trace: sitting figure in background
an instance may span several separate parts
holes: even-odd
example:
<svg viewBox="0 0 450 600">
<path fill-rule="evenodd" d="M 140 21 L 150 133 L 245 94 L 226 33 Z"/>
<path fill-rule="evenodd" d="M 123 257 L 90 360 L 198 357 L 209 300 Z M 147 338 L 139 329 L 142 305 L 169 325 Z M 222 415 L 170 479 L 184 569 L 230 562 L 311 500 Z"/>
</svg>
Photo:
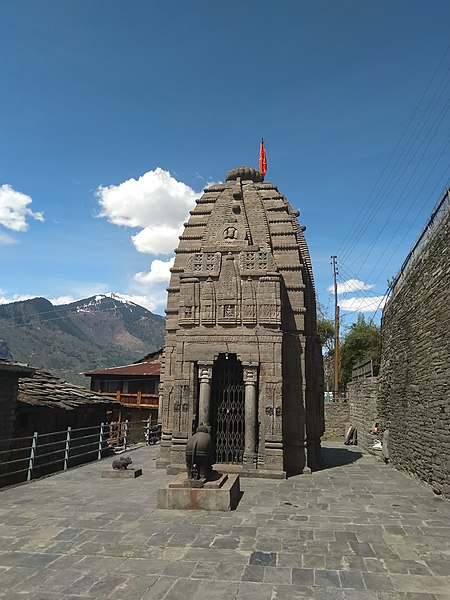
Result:
<svg viewBox="0 0 450 600">
<path fill-rule="evenodd" d="M 201 425 L 196 429 L 196 433 L 189 438 L 186 445 L 186 465 L 189 484 L 193 487 L 202 487 L 212 472 L 212 466 L 214 459 L 214 453 L 213 446 L 209 429 L 206 425 Z"/>
</svg>

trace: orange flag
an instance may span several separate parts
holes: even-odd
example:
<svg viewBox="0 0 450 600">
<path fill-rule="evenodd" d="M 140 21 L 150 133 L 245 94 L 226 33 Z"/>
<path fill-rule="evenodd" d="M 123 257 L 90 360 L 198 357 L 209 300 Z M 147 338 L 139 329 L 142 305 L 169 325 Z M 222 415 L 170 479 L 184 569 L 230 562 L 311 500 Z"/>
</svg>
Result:
<svg viewBox="0 0 450 600">
<path fill-rule="evenodd" d="M 264 142 L 263 138 L 261 138 L 260 149 L 259 166 L 259 170 L 264 177 L 267 171 L 267 164 L 266 151 L 264 146 Z"/>
</svg>

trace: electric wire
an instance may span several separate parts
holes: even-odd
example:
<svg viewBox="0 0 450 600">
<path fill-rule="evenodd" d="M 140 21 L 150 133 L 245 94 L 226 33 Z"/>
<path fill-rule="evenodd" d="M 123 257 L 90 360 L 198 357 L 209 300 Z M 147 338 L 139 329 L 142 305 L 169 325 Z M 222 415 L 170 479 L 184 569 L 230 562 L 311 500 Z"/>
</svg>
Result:
<svg viewBox="0 0 450 600">
<path fill-rule="evenodd" d="M 413 147 L 428 121 L 432 118 L 432 114 L 448 85 L 448 79 L 442 88 L 445 78 L 438 85 L 419 120 L 416 124 L 405 146 L 401 151 L 399 156 L 391 167 L 388 176 L 375 196 L 378 201 L 373 204 L 372 208 L 366 215 L 364 219 L 356 219 L 352 227 L 357 230 L 344 240 L 339 251 L 340 258 L 346 259 L 351 253 L 366 231 L 377 209 L 379 209 L 386 200 L 386 190 L 395 180 L 394 188 L 405 173 L 401 170 L 408 156 L 412 154 L 406 169 L 410 166 L 415 156 L 426 141 L 432 130 L 433 132 L 428 148 L 448 110 L 448 102 L 435 119 L 433 124 L 419 144 L 418 148 Z M 377 186 L 387 167 L 405 134 L 412 122 L 431 86 L 450 47 L 450 45 L 446 50 L 430 82 L 406 127 L 394 151 L 391 155 L 376 184 Z M 368 203 L 367 200 L 360 212 L 363 213 Z M 373 196 L 373 189 L 368 197 Z M 395 179 L 395 174 L 401 172 Z M 446 70 L 445 76 L 450 70 Z M 417 171 L 418 164 L 415 168 Z"/>
<path fill-rule="evenodd" d="M 439 158 L 443 155 L 450 143 L 450 135 L 439 150 L 439 156 L 434 158 L 433 162 L 435 166 L 428 173 L 427 178 L 423 181 L 421 186 L 418 190 L 411 204 L 409 213 L 404 213 L 402 218 L 387 243 L 383 246 L 383 250 L 377 261 L 365 279 L 375 285 L 378 281 L 383 271 L 381 270 L 377 277 L 372 281 L 372 276 L 376 270 L 380 265 L 382 259 L 396 238 L 398 233 L 404 224 L 412 209 L 420 198 L 423 190 L 431 177 L 436 166 Z M 391 261 L 416 222 L 423 211 L 423 206 L 418 212 L 393 252 L 383 266 L 384 269 Z M 367 261 L 371 251 L 381 235 L 383 227 L 379 232 L 356 275 L 357 278 Z M 436 189 L 442 185 L 442 180 L 448 176 L 445 173 L 437 182 L 430 193 L 425 204 L 428 205 L 429 201 L 435 193 Z M 395 209 L 394 206 L 390 216 Z"/>
<path fill-rule="evenodd" d="M 403 199 L 407 197 L 406 192 L 411 183 L 412 179 L 418 170 L 422 162 L 424 157 L 430 146 L 443 119 L 446 115 L 450 108 L 450 99 L 439 116 L 439 121 L 436 126 L 431 137 L 415 165 L 412 174 L 404 186 L 396 201 L 384 222 L 382 226 L 379 230 L 367 252 L 359 269 L 358 274 L 362 270 L 381 235 L 385 230 L 386 228 L 391 222 L 392 217 L 399 207 Z M 445 145 L 448 145 L 450 138 L 445 141 Z M 430 172 L 425 183 L 427 182 L 431 174 Z M 442 149 L 441 154 L 442 156 L 443 151 Z M 433 168 L 431 172 L 435 169 Z"/>
<path fill-rule="evenodd" d="M 383 258 L 403 225 L 408 215 L 406 212 L 393 233 L 388 243 L 384 247 L 383 251 L 377 260 L 379 261 Z M 422 207 L 414 220 L 406 231 L 399 244 L 397 245 L 396 250 L 400 247 L 403 240 L 405 239 L 423 211 Z M 421 193 L 431 177 L 431 172 L 418 191 L 411 207 L 415 205 L 416 201 L 420 198 Z M 447 178 L 445 173 L 437 182 L 434 187 L 428 198 L 428 202 L 434 194 L 437 188 L 441 186 L 442 179 Z M 367 277 L 369 281 L 375 270 L 377 265 L 375 265 L 372 269 Z M 385 264 L 389 264 L 391 260 L 395 255 L 396 251 L 395 250 Z M 450 145 L 450 135 L 446 142 L 446 145 L 443 151 Z M 375 284 L 381 275 L 381 272 L 373 283 Z"/>
<path fill-rule="evenodd" d="M 0 329 L 16 328 L 25 327 L 30 325 L 47 323 L 50 322 L 75 316 L 76 315 L 85 314 L 91 312 L 100 314 L 106 312 L 111 312 L 120 310 L 120 306 L 113 306 L 109 308 L 96 309 L 92 307 L 92 310 L 86 311 L 68 311 L 68 314 L 62 315 L 47 319 L 31 319 L 25 323 L 8 323 L 4 325 L 0 323 Z M 28 319 L 28 315 L 17 315 L 12 317 L 3 317 L 2 320 L 13 321 L 17 319 Z M 43 313 L 33 313 L 33 317 L 39 316 L 41 314 L 46 314 L 53 311 L 43 311 Z"/>
<path fill-rule="evenodd" d="M 423 101 L 431 88 L 445 58 L 450 49 L 450 44 L 445 50 L 432 76 L 412 114 L 399 139 L 383 168 L 379 176 L 371 190 L 366 200 L 360 210 L 347 235 L 338 250 L 338 256 L 345 256 L 349 253 L 346 250 L 353 240 L 354 233 L 358 232 L 359 221 L 364 222 L 364 218 L 362 217 L 368 204 L 378 185 L 382 179 L 401 143 L 420 108 Z M 427 107 L 427 111 L 436 93 L 436 90 Z"/>
</svg>

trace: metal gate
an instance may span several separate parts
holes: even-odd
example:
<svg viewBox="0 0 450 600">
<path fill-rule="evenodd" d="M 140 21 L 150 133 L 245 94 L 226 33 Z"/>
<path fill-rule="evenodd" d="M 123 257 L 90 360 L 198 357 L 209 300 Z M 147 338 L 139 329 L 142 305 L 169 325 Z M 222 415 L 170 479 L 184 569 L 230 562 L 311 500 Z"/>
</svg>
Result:
<svg viewBox="0 0 450 600">
<path fill-rule="evenodd" d="M 220 354 L 214 364 L 212 382 L 213 431 L 212 432 L 216 450 L 216 462 L 240 464 L 243 462 L 243 457 L 245 438 L 245 420 L 243 370 L 241 364 L 237 359 L 235 354 Z"/>
</svg>

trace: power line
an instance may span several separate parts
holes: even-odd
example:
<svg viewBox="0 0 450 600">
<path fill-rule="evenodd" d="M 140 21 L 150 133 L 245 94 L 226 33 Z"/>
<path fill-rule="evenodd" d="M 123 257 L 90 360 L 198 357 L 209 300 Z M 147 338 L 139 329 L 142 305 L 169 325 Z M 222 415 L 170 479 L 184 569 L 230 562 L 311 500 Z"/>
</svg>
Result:
<svg viewBox="0 0 450 600">
<path fill-rule="evenodd" d="M 395 154 L 412 123 L 432 85 L 449 50 L 450 46 L 448 46 L 445 51 L 432 77 L 401 136 L 400 139 L 382 171 L 352 226 L 339 251 L 341 257 L 345 260 L 364 234 L 375 212 L 384 202 L 385 190 L 393 178 L 392 174 L 398 172 L 403 165 L 408 155 L 413 151 L 415 142 L 422 131 L 428 119 L 431 115 L 440 99 L 448 84 L 448 80 L 443 78 L 434 92 L 418 122 L 415 126 L 399 156 L 394 163 L 393 160 Z M 391 162 L 393 163 L 391 167 L 388 175 L 375 197 L 379 202 L 375 202 L 371 210 L 368 214 L 365 210 L 376 188 L 382 179 L 387 169 Z M 403 173 L 397 178 L 396 183 L 397 184 Z M 414 154 L 407 166 L 411 164 Z M 419 149 L 424 142 L 422 139 Z M 443 81 L 445 84 L 441 90 Z M 447 68 L 446 75 L 450 69 Z M 420 130 L 416 133 L 420 125 Z M 412 139 L 414 143 L 410 143 Z M 361 216 L 365 214 L 364 218 Z"/>
<path fill-rule="evenodd" d="M 450 99 L 439 116 L 439 121 L 436 125 L 436 120 L 434 123 L 436 126 L 428 143 L 414 167 L 412 175 L 407 181 L 387 217 L 384 222 L 383 226 L 379 230 L 366 255 L 361 266 L 360 267 L 358 272 L 360 272 L 367 261 L 379 238 L 390 222 L 393 215 L 399 207 L 404 197 L 406 197 L 406 191 L 411 182 L 412 178 L 417 171 L 427 151 L 428 150 L 440 124 L 450 108 Z M 360 232 L 360 240 L 365 231 L 365 229 Z M 444 145 L 448 145 L 450 138 L 448 138 Z M 409 164 L 411 163 L 414 157 L 412 157 Z M 431 175 L 429 175 L 425 183 Z"/>
<path fill-rule="evenodd" d="M 50 322 L 75 316 L 75 315 L 84 314 L 91 312 L 96 313 L 110 312 L 117 311 L 121 307 L 116 305 L 109 308 L 108 307 L 100 309 L 101 308 L 95 309 L 92 304 L 92 310 L 86 311 L 73 312 L 68 309 L 68 314 L 62 315 L 47 319 L 31 319 L 25 323 L 16 323 L 12 322 L 4 325 L 4 328 L 14 328 L 25 327 L 30 325 L 46 323 Z M 4 320 L 13 321 L 17 319 L 29 318 L 25 315 L 18 315 L 14 317 L 5 317 L 1 319 Z M 35 313 L 31 316 L 35 317 L 41 314 L 46 314 L 53 311 L 44 311 L 41 313 Z"/>
</svg>

